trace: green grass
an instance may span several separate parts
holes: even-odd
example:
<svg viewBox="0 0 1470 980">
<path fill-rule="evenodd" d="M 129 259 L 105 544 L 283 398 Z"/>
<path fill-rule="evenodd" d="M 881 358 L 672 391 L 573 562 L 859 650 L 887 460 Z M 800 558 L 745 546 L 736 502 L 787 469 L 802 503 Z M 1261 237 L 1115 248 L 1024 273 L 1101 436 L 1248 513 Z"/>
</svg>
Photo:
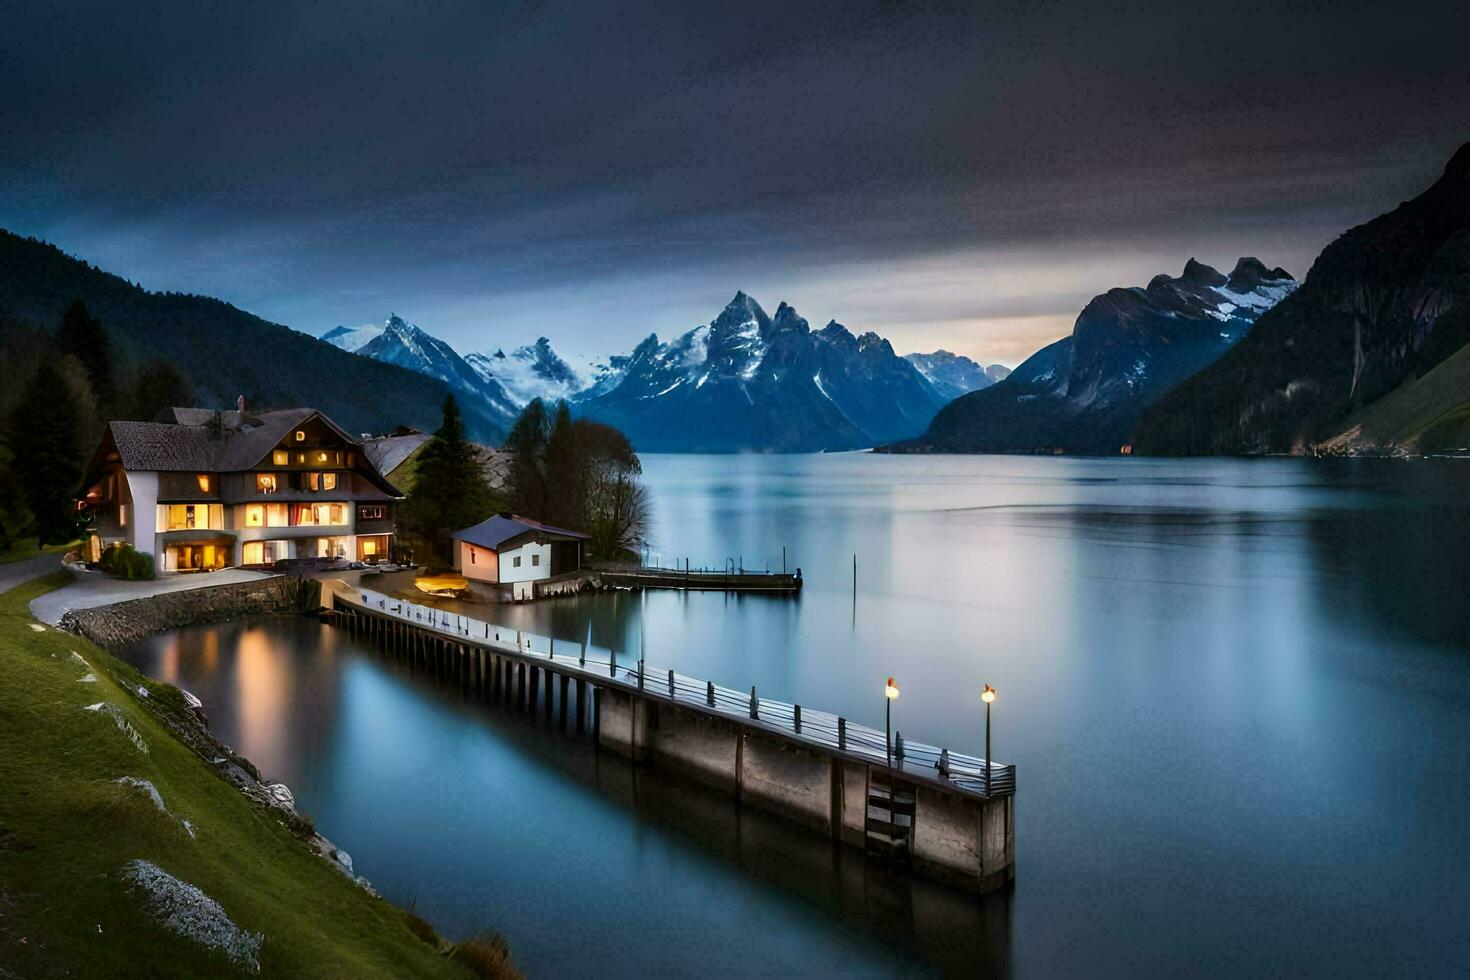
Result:
<svg viewBox="0 0 1470 980">
<path fill-rule="evenodd" d="M 153 923 L 118 875 L 127 861 L 141 857 L 202 890 L 220 904 L 238 927 L 266 936 L 259 960 L 264 976 L 354 977 L 469 977 L 472 973 L 433 942 L 416 937 L 408 913 L 368 894 L 316 855 L 284 825 L 278 812 L 251 802 L 176 737 L 132 692 L 141 683 L 153 693 L 148 701 L 167 713 L 183 703 L 176 689 L 144 679 L 129 667 L 78 637 L 51 629 L 35 632 L 26 604 L 37 595 L 64 583 L 65 575 L 32 581 L 0 595 L 0 976 L 196 977 L 232 975 L 239 972 L 222 954 L 193 944 Z M 153 781 L 173 815 L 191 821 L 198 839 L 189 838 L 178 821 L 158 811 L 144 793 L 113 781 L 126 775 Z M 107 716 L 81 710 L 102 699 L 118 705 L 149 746 L 141 753 Z M 98 681 L 79 682 L 86 669 L 69 656 L 73 650 L 86 659 Z"/>
<path fill-rule="evenodd" d="M 13 544 L 8 548 L 0 549 L 0 564 L 4 564 L 50 554 L 63 554 L 72 549 L 79 546 L 80 542 L 76 541 L 64 544 L 57 544 L 37 547 L 36 538 L 30 538 Z"/>
<path fill-rule="evenodd" d="M 1406 384 L 1349 417 L 1342 427 L 1342 433 L 1328 441 L 1328 445 L 1340 448 L 1360 447 L 1383 448 L 1397 447 L 1414 453 L 1432 453 L 1458 450 L 1470 445 L 1470 345 L 1444 360 L 1421 378 Z"/>
</svg>

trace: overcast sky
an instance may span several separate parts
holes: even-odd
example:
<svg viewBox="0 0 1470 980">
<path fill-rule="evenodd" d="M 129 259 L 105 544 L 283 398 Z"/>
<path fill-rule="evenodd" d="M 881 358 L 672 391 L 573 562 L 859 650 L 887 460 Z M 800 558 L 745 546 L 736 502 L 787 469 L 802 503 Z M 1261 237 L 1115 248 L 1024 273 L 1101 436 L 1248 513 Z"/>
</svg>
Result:
<svg viewBox="0 0 1470 980">
<path fill-rule="evenodd" d="M 785 299 L 817 326 L 830 318 L 887 335 L 900 351 L 941 347 L 1010 365 L 1064 333 L 1091 294 L 1179 270 L 1190 255 L 1224 268 L 1248 253 L 1300 276 L 1331 237 L 1422 190 L 1470 133 L 1470 70 L 1463 7 L 1409 2 L 1215 5 L 1188 13 L 1180 3 L 780 3 L 283 4 L 272 14 L 243 3 L 125 4 L 52 1 L 6 7 L 0 39 L 0 227 L 41 238 L 150 288 L 207 293 L 310 333 L 383 319 L 393 310 L 466 351 L 516 345 L 547 334 L 560 349 L 591 354 L 625 350 L 651 331 L 665 337 L 710 320 L 739 288 L 772 309 Z"/>
</svg>

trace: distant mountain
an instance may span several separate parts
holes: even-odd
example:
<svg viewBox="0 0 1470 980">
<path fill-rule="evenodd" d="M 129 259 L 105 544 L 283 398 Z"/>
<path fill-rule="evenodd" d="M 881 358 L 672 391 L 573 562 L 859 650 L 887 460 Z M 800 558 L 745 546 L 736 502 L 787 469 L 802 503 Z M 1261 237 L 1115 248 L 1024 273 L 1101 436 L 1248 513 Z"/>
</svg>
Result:
<svg viewBox="0 0 1470 980">
<path fill-rule="evenodd" d="M 1297 283 L 1282 269 L 1268 269 L 1255 258 L 1241 258 L 1229 276 L 1190 258 L 1180 277 L 1155 276 L 1146 287 L 1116 288 L 1093 298 L 1078 317 L 1072 335 L 1047 346 L 1016 368 L 1005 380 L 958 398 L 945 407 L 922 436 L 895 451 L 1116 453 L 1129 441 L 1142 410 L 1172 387 L 1220 357 L 1248 331 L 1259 315 L 1293 292 Z"/>
<path fill-rule="evenodd" d="M 998 364 L 983 367 L 972 359 L 941 349 L 928 354 L 912 353 L 904 355 L 944 397 L 951 400 L 969 392 L 985 388 L 1003 379 L 1010 373 L 1010 369 Z"/>
<path fill-rule="evenodd" d="M 1352 425 L 1350 413 L 1367 409 L 1407 384 L 1416 389 L 1430 381 L 1437 367 L 1470 342 L 1470 143 L 1456 151 L 1440 179 L 1418 197 L 1344 234 L 1322 251 L 1296 294 L 1261 318 L 1248 337 L 1215 364 L 1177 387 L 1142 416 L 1136 440 L 1139 451 L 1168 454 L 1285 452 L 1304 450 Z M 1442 374 L 1432 398 L 1427 388 L 1381 414 L 1381 439 L 1403 439 L 1403 427 L 1434 424 L 1431 409 L 1453 410 L 1455 391 Z"/>
<path fill-rule="evenodd" d="M 523 405 L 515 402 L 495 379 L 484 375 L 464 359 L 448 344 L 395 314 L 391 314 L 382 326 L 366 326 L 353 329 L 338 327 L 324 334 L 322 339 L 359 355 L 384 363 L 393 364 L 445 382 L 460 396 L 460 401 L 477 404 L 507 430 Z"/>
<path fill-rule="evenodd" d="M 522 408 L 536 397 L 551 402 L 570 399 L 592 384 L 598 372 L 592 364 L 582 364 L 576 369 L 555 351 L 546 337 L 540 337 L 534 344 L 518 347 L 508 354 L 498 348 L 493 354 L 471 353 L 465 359 L 482 377 L 501 386 L 512 401 Z"/>
<path fill-rule="evenodd" d="M 314 337 L 262 319 L 219 300 L 187 294 L 151 292 L 63 253 L 53 245 L 0 230 L 0 310 L 22 321 L 52 330 L 74 300 L 80 299 L 103 324 L 122 359 L 136 363 L 157 359 L 170 361 L 188 376 L 200 405 L 233 406 L 239 394 L 257 408 L 310 406 L 323 410 L 351 432 L 386 431 L 402 423 L 430 431 L 438 427 L 442 402 L 449 389 L 441 382 L 392 365 L 353 356 Z M 478 406 L 466 405 L 466 424 L 474 438 L 498 441 L 505 431 L 503 416 Z"/>
<path fill-rule="evenodd" d="M 843 450 L 870 446 L 919 433 L 946 399 L 912 364 L 895 354 L 889 342 L 871 332 L 857 337 L 835 320 L 816 332 L 793 308 L 782 302 L 773 318 L 741 291 L 714 320 L 664 344 L 651 335 L 624 358 L 612 358 L 602 379 L 577 399 L 577 413 L 618 426 L 640 451 L 701 452 Z"/>
</svg>

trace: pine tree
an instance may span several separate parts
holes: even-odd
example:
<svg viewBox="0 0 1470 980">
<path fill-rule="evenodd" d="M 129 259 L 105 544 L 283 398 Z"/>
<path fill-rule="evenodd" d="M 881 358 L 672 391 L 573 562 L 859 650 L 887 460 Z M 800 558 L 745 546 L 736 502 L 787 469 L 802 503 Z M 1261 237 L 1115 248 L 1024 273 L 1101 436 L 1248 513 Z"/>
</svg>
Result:
<svg viewBox="0 0 1470 980">
<path fill-rule="evenodd" d="M 114 400 L 115 392 L 113 377 L 111 344 L 108 335 L 99 320 L 91 316 L 84 304 L 76 299 L 63 316 L 57 335 L 57 345 L 61 353 L 74 355 L 83 365 L 102 414 L 107 414 L 115 408 Z"/>
<path fill-rule="evenodd" d="M 42 360 L 7 419 L 5 435 L 15 471 L 23 486 L 25 503 L 34 518 L 36 534 L 42 544 L 73 540 L 77 529 L 74 502 L 84 467 L 82 429 L 86 412 L 75 391 L 53 360 Z"/>
<path fill-rule="evenodd" d="M 0 443 L 0 550 L 9 549 L 21 541 L 33 535 L 33 519 L 22 486 L 22 481 L 7 447 Z"/>
<path fill-rule="evenodd" d="M 548 485 L 544 464 L 550 425 L 545 406 L 538 397 L 528 404 L 512 427 L 504 443 L 504 448 L 512 453 L 507 480 L 507 488 L 512 508 L 517 514 L 542 520 L 548 506 Z"/>
<path fill-rule="evenodd" d="M 572 528 L 579 528 L 585 520 L 585 466 L 579 451 L 576 428 L 573 424 L 567 403 L 563 401 L 558 404 L 546 443 L 544 466 L 546 502 L 544 512 L 533 516 L 552 524 Z"/>
<path fill-rule="evenodd" d="M 417 454 L 415 486 L 399 514 L 399 529 L 424 552 L 417 557 L 439 565 L 449 565 L 452 555 L 450 533 L 483 521 L 496 511 L 496 501 L 487 483 L 475 446 L 467 440 L 457 402 L 451 394 L 444 402 L 442 425 Z"/>
<path fill-rule="evenodd" d="M 171 363 L 164 361 L 154 361 L 137 373 L 130 386 L 121 414 L 124 418 L 141 421 L 152 421 L 160 410 L 171 407 L 192 405 L 194 401 L 192 387 L 182 373 Z"/>
</svg>

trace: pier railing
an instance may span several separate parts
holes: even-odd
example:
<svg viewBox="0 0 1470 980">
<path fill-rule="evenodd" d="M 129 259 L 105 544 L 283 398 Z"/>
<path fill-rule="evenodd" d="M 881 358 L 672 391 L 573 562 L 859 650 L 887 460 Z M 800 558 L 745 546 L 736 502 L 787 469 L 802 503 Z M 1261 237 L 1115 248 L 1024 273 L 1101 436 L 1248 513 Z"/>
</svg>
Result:
<svg viewBox="0 0 1470 980">
<path fill-rule="evenodd" d="M 754 688 L 747 692 L 731 689 L 666 668 L 655 667 L 639 661 L 618 662 L 615 651 L 607 651 L 612 660 L 592 658 L 586 645 L 577 643 L 575 653 L 557 652 L 555 638 L 505 627 L 365 589 L 355 589 L 367 611 L 526 658 L 545 660 L 569 671 L 575 670 L 603 683 L 611 682 L 640 691 L 643 696 L 697 707 L 778 731 L 787 737 L 860 758 L 870 764 L 891 765 L 897 772 L 942 779 L 960 790 L 981 796 L 989 795 L 993 797 L 1014 795 L 1017 768 L 896 736 L 890 757 L 884 732 L 820 710 L 758 696 Z M 350 592 L 338 596 L 351 601 Z"/>
</svg>

